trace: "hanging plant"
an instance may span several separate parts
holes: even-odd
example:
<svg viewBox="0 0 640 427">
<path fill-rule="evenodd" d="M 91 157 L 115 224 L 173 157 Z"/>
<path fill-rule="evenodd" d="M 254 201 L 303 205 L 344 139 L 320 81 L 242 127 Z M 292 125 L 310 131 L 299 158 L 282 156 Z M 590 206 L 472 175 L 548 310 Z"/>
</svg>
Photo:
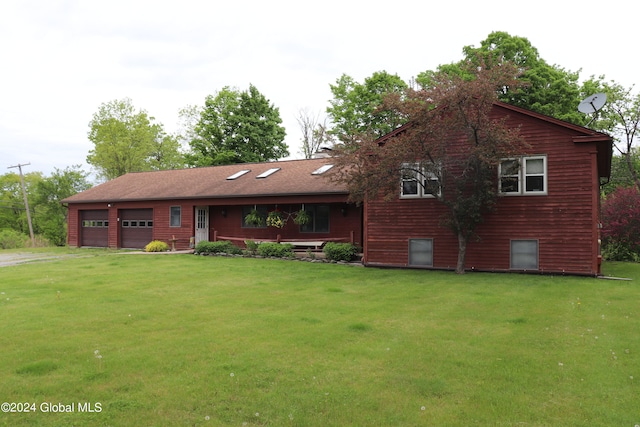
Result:
<svg viewBox="0 0 640 427">
<path fill-rule="evenodd" d="M 261 226 L 263 223 L 263 219 L 257 209 L 254 209 L 244 217 L 246 225 Z"/>
<path fill-rule="evenodd" d="M 276 210 L 269 212 L 269 213 L 266 220 L 267 225 L 270 226 L 277 228 L 283 228 L 285 224 L 282 213 L 278 210 Z"/>
<path fill-rule="evenodd" d="M 298 211 L 294 219 L 294 223 L 298 225 L 306 225 L 310 223 L 311 221 L 311 217 L 308 212 L 303 209 L 303 210 Z"/>
</svg>

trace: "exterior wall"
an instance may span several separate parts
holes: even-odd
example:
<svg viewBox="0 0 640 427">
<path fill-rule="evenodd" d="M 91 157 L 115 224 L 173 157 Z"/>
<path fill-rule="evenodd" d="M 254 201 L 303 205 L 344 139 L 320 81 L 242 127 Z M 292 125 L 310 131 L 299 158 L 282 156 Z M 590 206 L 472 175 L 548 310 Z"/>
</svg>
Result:
<svg viewBox="0 0 640 427">
<path fill-rule="evenodd" d="M 153 223 L 152 240 L 162 240 L 168 243 L 175 236 L 176 240 L 176 249 L 187 249 L 189 245 L 189 240 L 193 233 L 193 219 L 194 211 L 192 202 L 179 201 L 175 202 L 165 201 L 145 202 L 92 203 L 70 204 L 68 208 L 68 246 L 76 247 L 81 244 L 79 239 L 80 233 L 79 219 L 83 210 L 103 209 L 107 207 L 109 215 L 108 248 L 122 248 L 120 214 L 127 209 L 142 209 L 149 208 L 153 209 Z M 182 219 L 180 227 L 169 227 L 169 216 L 170 206 L 182 206 Z"/>
<path fill-rule="evenodd" d="M 124 202 L 104 203 L 92 203 L 70 204 L 68 208 L 68 245 L 76 247 L 80 245 L 80 227 L 79 220 L 82 210 L 108 209 L 109 215 L 108 248 L 122 248 L 121 214 L 125 210 L 149 208 L 153 209 L 153 223 L 152 240 L 161 240 L 171 244 L 174 240 L 176 250 L 190 249 L 190 238 L 195 235 L 195 206 L 209 206 L 209 240 L 213 241 L 216 236 L 236 238 L 240 242 L 246 239 L 255 239 L 276 240 L 279 234 L 281 239 L 320 240 L 335 240 L 350 241 L 352 236 L 357 245 L 362 245 L 362 209 L 346 202 L 346 194 L 332 196 L 304 196 L 273 198 L 263 197 L 236 199 L 206 199 Z M 258 228 L 242 228 L 242 206 L 265 205 L 271 210 L 276 206 L 284 212 L 298 211 L 302 203 L 311 204 L 330 204 L 330 229 L 328 233 L 303 233 L 291 219 L 283 229 L 277 229 L 272 227 Z M 172 206 L 181 206 L 181 224 L 177 227 L 170 226 L 170 210 Z M 224 208 L 226 217 L 221 214 Z"/>
<path fill-rule="evenodd" d="M 535 195 L 501 196 L 495 211 L 485 217 L 485 222 L 476 230 L 481 240 L 468 242 L 466 268 L 471 269 L 497 271 L 508 271 L 510 267 L 510 239 L 538 240 L 539 272 L 562 272 L 594 275 L 598 273 L 598 208 L 599 186 L 596 164 L 596 147 L 591 144 L 577 144 L 572 141 L 572 133 L 566 129 L 525 117 L 513 125 L 522 125 L 521 132 L 532 146 L 522 154 L 547 155 L 547 195 Z M 458 246 L 457 237 L 448 229 L 440 226 L 440 221 L 446 213 L 444 206 L 434 198 L 400 199 L 389 202 L 378 200 L 367 202 L 365 210 L 365 264 L 372 265 L 408 266 L 408 246 L 410 238 L 433 238 L 433 268 L 455 269 L 457 260 Z"/>
<path fill-rule="evenodd" d="M 67 213 L 67 245 L 71 247 L 78 247 L 80 244 L 79 240 L 80 232 L 80 218 L 78 210 L 78 205 L 69 205 Z"/>
<path fill-rule="evenodd" d="M 154 215 L 153 213 L 154 222 L 153 239 L 163 241 L 167 243 L 171 246 L 173 239 L 175 242 L 175 246 L 176 250 L 182 250 L 189 249 L 190 245 L 190 239 L 194 234 L 195 229 L 194 222 L 194 206 L 198 203 L 191 200 L 179 200 L 175 201 L 160 201 L 152 202 L 148 205 L 154 209 Z M 175 206 L 181 207 L 181 221 L 180 226 L 170 226 L 170 209 Z"/>
<path fill-rule="evenodd" d="M 210 208 L 210 240 L 214 240 L 214 232 L 217 239 L 223 239 L 227 237 L 241 238 L 245 240 L 306 240 L 310 241 L 321 240 L 330 240 L 350 242 L 352 238 L 357 245 L 362 245 L 361 233 L 362 213 L 361 208 L 343 203 L 329 203 L 330 214 L 329 219 L 329 232 L 304 232 L 300 230 L 300 226 L 294 223 L 291 217 L 284 227 L 280 229 L 272 227 L 242 227 L 242 206 L 225 207 L 226 217 L 221 216 L 222 207 Z M 278 204 L 278 208 L 285 214 L 301 210 L 301 204 Z M 266 205 L 269 211 L 275 209 L 275 204 Z"/>
</svg>

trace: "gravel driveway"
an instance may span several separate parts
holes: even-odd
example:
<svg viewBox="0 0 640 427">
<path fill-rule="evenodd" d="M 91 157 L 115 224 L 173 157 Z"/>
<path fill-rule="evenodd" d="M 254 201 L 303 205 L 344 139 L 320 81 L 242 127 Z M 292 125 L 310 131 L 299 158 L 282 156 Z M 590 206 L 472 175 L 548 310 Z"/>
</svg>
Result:
<svg viewBox="0 0 640 427">
<path fill-rule="evenodd" d="M 0 250 L 0 267 L 10 266 L 28 262 L 37 261 L 49 260 L 69 257 L 76 256 L 71 254 L 67 255 L 63 255 L 42 253 L 21 253 L 17 252 L 11 253 L 4 253 Z"/>
</svg>

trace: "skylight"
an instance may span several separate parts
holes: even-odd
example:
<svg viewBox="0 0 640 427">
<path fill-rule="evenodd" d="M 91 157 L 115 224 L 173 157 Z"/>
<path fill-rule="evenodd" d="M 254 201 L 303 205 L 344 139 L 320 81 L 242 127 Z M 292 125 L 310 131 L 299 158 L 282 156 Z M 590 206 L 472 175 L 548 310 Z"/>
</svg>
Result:
<svg viewBox="0 0 640 427">
<path fill-rule="evenodd" d="M 252 170 L 246 169 L 245 170 L 241 170 L 238 172 L 226 178 L 228 180 L 234 180 L 242 176 L 251 171 Z"/>
<path fill-rule="evenodd" d="M 276 167 L 278 168 L 272 168 L 256 176 L 256 178 L 265 178 L 280 170 L 282 168 Z"/>
<path fill-rule="evenodd" d="M 332 164 L 326 164 L 324 165 L 312 172 L 312 175 L 320 175 L 326 172 L 331 169 L 334 165 Z"/>
</svg>

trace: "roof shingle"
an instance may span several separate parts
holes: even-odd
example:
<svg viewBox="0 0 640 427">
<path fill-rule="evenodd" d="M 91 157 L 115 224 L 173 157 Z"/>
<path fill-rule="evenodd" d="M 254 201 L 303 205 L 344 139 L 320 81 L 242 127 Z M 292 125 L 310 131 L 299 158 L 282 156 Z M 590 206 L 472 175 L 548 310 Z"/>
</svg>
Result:
<svg viewBox="0 0 640 427">
<path fill-rule="evenodd" d="M 314 171 L 326 164 L 331 164 L 331 158 L 295 160 L 260 163 L 248 163 L 220 166 L 175 170 L 129 173 L 62 200 L 66 203 L 84 203 L 108 201 L 126 201 L 207 198 L 227 198 L 259 196 L 327 194 L 346 194 L 347 190 L 344 186 L 327 179 L 331 170 L 324 174 L 312 175 Z M 257 176 L 275 167 L 282 168 L 265 178 L 256 179 Z M 246 169 L 251 171 L 235 179 L 226 179 L 232 175 Z"/>
</svg>

